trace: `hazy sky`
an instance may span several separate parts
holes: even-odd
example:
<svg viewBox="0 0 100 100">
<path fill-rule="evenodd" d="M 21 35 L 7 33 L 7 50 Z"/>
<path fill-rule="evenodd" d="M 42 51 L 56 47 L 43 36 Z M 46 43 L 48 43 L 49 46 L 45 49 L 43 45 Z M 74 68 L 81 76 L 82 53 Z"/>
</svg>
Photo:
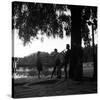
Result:
<svg viewBox="0 0 100 100">
<path fill-rule="evenodd" d="M 38 51 L 44 51 L 49 53 L 52 52 L 56 47 L 58 49 L 58 53 L 59 52 L 65 49 L 66 48 L 66 44 L 70 44 L 70 36 L 68 37 L 65 36 L 65 31 L 63 32 L 64 36 L 64 37 L 65 38 L 61 39 L 57 37 L 56 38 L 50 37 L 49 39 L 46 35 L 40 36 L 42 35 L 38 35 L 38 38 L 40 39 L 35 39 L 32 41 L 33 42 L 25 46 L 23 46 L 23 44 L 22 40 L 19 39 L 18 34 L 18 30 L 14 30 L 14 56 L 17 57 L 23 57 L 29 55 L 29 54 L 34 53 Z M 43 39 L 44 37 L 44 41 L 42 43 L 41 39 Z"/>
</svg>

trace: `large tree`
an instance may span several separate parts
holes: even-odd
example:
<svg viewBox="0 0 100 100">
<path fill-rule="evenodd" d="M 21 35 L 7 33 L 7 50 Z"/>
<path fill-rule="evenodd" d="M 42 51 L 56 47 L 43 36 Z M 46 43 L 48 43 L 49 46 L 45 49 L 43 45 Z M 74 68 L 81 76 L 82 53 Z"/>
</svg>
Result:
<svg viewBox="0 0 100 100">
<path fill-rule="evenodd" d="M 70 7 L 71 9 L 71 21 L 72 19 L 71 28 L 71 52 L 72 50 L 71 59 L 71 63 L 69 72 L 69 76 L 74 79 L 77 80 L 81 80 L 83 72 L 82 62 L 82 58 L 83 52 L 81 47 L 81 43 L 82 39 L 82 37 L 85 43 L 85 45 L 90 45 L 90 40 L 91 40 L 89 36 L 90 32 L 88 26 L 89 25 L 91 24 L 91 19 L 93 22 L 92 26 L 94 26 L 94 30 L 98 29 L 97 28 L 97 7 L 85 6 L 72 6 Z M 94 50 L 93 50 L 94 66 L 94 73 L 93 77 L 97 77 L 97 60 L 95 59 L 97 59 L 96 55 L 98 54 L 94 54 Z M 92 32 L 93 44 L 93 48 L 94 46 L 94 37 L 93 39 L 94 34 Z M 93 32 L 93 29 L 92 30 Z"/>
<path fill-rule="evenodd" d="M 82 64 L 81 60 L 82 56 L 81 45 L 81 15 L 83 7 L 79 6 L 71 6 L 71 18 L 72 22 L 71 33 L 71 59 L 69 73 L 69 77 L 76 80 L 80 80 L 82 76 Z"/>
</svg>

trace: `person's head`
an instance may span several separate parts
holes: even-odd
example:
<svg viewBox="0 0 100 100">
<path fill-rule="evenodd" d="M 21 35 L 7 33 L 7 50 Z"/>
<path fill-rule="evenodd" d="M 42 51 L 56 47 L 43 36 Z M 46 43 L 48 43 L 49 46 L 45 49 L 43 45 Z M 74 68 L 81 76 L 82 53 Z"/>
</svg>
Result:
<svg viewBox="0 0 100 100">
<path fill-rule="evenodd" d="M 38 57 L 40 55 L 40 51 L 38 51 L 37 53 Z"/>
<path fill-rule="evenodd" d="M 66 49 L 70 49 L 70 45 L 68 44 L 66 44 Z"/>
<path fill-rule="evenodd" d="M 58 51 L 55 47 L 54 51 L 57 52 Z"/>
</svg>

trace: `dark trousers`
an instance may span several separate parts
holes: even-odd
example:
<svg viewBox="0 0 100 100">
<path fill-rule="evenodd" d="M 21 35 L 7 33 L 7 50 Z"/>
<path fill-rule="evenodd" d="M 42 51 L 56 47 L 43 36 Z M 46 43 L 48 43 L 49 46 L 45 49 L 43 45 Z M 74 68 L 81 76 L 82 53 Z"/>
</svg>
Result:
<svg viewBox="0 0 100 100">
<path fill-rule="evenodd" d="M 52 73 L 51 78 L 52 78 L 55 72 L 56 70 L 57 72 L 57 78 L 61 78 L 61 70 L 60 66 L 55 66 Z"/>
<path fill-rule="evenodd" d="M 67 73 L 68 62 L 66 62 L 64 67 L 65 77 L 67 80 L 68 76 L 67 78 L 68 72 Z"/>
<path fill-rule="evenodd" d="M 55 65 L 52 73 L 51 78 L 53 77 L 55 70 L 56 72 L 56 67 Z"/>
</svg>

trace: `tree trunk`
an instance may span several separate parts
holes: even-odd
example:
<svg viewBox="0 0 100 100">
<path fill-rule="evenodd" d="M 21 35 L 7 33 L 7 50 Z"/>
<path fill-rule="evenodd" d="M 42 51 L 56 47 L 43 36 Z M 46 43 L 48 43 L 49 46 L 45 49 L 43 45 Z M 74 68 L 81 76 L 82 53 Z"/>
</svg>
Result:
<svg viewBox="0 0 100 100">
<path fill-rule="evenodd" d="M 71 17 L 72 23 L 71 38 L 71 56 L 70 65 L 69 74 L 69 78 L 76 80 L 81 80 L 83 70 L 82 65 L 82 55 L 81 40 L 81 15 L 83 7 L 79 6 L 71 6 Z"/>
</svg>

